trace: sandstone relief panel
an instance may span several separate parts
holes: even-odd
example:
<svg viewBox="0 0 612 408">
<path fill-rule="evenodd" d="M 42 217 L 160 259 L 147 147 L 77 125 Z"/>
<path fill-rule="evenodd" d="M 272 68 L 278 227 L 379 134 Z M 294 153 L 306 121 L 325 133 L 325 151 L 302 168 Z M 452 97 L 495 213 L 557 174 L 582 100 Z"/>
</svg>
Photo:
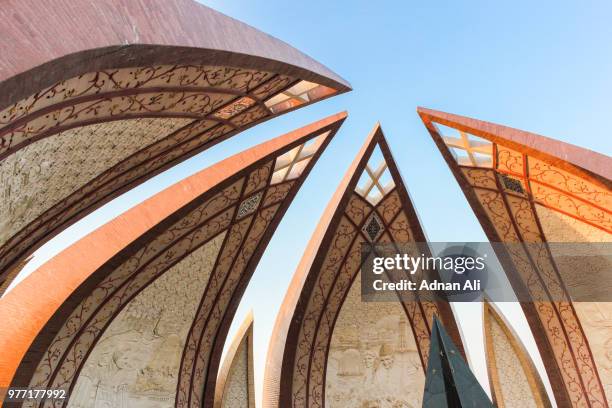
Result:
<svg viewBox="0 0 612 408">
<path fill-rule="evenodd" d="M 593 355 L 608 404 L 612 404 L 612 303 L 596 302 L 574 302 L 573 304 L 589 343 L 590 349 Z M 612 242 L 612 235 L 601 229 L 589 225 L 579 220 L 538 205 L 536 209 L 548 242 Z M 600 269 L 602 265 L 595 265 L 598 259 L 590 253 L 591 265 L 586 266 L 564 265 L 562 262 L 559 266 L 565 277 L 569 274 L 564 272 L 570 268 L 574 270 L 588 270 L 592 272 Z M 607 273 L 611 270 L 608 264 Z"/>
<path fill-rule="evenodd" d="M 85 126 L 65 131 L 27 146 L 0 162 L 0 196 L 3 204 L 0 208 L 0 245 L 27 224 L 77 189 L 130 155 L 190 123 L 191 119 L 169 118 L 141 118 Z"/>
<path fill-rule="evenodd" d="M 330 408 L 410 408 L 421 407 L 425 380 L 424 373 L 413 335 L 405 313 L 400 303 L 390 302 L 361 302 L 361 284 L 359 274 L 354 281 L 337 320 L 332 337 L 326 372 L 326 384 L 325 407 Z"/>
<path fill-rule="evenodd" d="M 180 361 L 187 334 L 225 236 L 225 231 L 186 257 L 138 294 L 114 319 L 88 357 L 67 405 L 71 408 L 162 408 L 174 406 Z"/>
</svg>

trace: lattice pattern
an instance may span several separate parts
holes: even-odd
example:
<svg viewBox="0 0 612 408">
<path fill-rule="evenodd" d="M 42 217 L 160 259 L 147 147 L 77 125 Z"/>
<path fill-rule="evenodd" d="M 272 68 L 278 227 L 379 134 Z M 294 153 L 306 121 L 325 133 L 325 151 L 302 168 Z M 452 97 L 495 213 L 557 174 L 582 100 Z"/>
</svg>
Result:
<svg viewBox="0 0 612 408">
<path fill-rule="evenodd" d="M 375 205 L 388 193 L 396 186 L 390 175 L 387 164 L 380 152 L 380 148 L 377 146 L 366 166 L 356 189 L 356 192 L 362 196 L 373 205 Z M 377 166 L 373 164 L 378 163 Z"/>
<path fill-rule="evenodd" d="M 522 185 L 520 181 L 507 175 L 503 174 L 502 173 L 501 178 L 505 188 L 520 194 L 524 194 L 524 190 Z"/>
<path fill-rule="evenodd" d="M 328 96 L 336 92 L 336 91 L 331 88 L 311 82 L 303 80 L 286 90 L 272 97 L 265 102 L 266 107 L 270 109 L 271 112 L 275 114 L 312 101 L 321 98 Z"/>
<path fill-rule="evenodd" d="M 277 184 L 288 180 L 292 180 L 300 176 L 313 156 L 314 156 L 327 136 L 329 132 L 325 132 L 317 137 L 305 143 L 294 148 L 276 159 L 271 184 Z"/>
<path fill-rule="evenodd" d="M 237 219 L 241 219 L 247 215 L 252 214 L 258 207 L 260 202 L 263 195 L 263 191 L 262 191 L 246 199 L 240 204 L 237 215 Z"/>
<path fill-rule="evenodd" d="M 480 162 L 462 161 L 448 163 L 457 177 L 466 181 L 460 184 L 473 208 L 487 213 L 479 216 L 491 241 L 545 243 L 550 239 L 551 232 L 539 217 L 537 209 L 545 208 L 558 219 L 562 217 L 572 218 L 586 227 L 595 227 L 605 234 L 612 231 L 612 213 L 608 210 L 612 193 L 595 179 L 567 171 L 557 164 L 563 161 L 552 162 L 536 145 L 552 144 L 551 139 L 541 140 L 539 136 L 489 123 L 467 118 L 441 113 L 433 114 L 421 109 L 420 115 L 435 141 L 443 141 L 451 151 L 461 144 L 440 135 L 440 129 L 463 128 L 467 126 L 480 136 L 496 143 L 491 149 L 493 159 L 486 169 Z M 571 299 L 558 272 L 555 257 L 542 246 L 540 250 L 510 246 L 506 249 L 508 258 L 504 265 L 508 274 L 513 274 L 522 282 L 513 284 L 515 290 L 525 290 L 535 299 L 551 299 L 533 304 L 523 303 L 524 310 L 540 325 L 530 324 L 535 337 L 553 358 L 549 358 L 547 369 L 558 377 L 566 392 L 554 392 L 563 406 L 606 406 L 605 387 L 601 381 L 604 377 L 597 369 L 592 339 L 586 335 Z M 445 126 L 437 124 L 438 116 L 443 118 Z M 573 226 L 568 228 L 566 234 L 578 230 Z M 509 139 L 507 134 L 513 134 L 512 147 Z M 474 147 L 485 148 L 481 144 Z"/>
<path fill-rule="evenodd" d="M 384 231 L 384 224 L 376 214 L 377 213 L 372 213 L 368 221 L 362 226 L 362 231 L 370 240 L 372 242 L 376 241 Z"/>
<path fill-rule="evenodd" d="M 476 167 L 492 167 L 493 162 L 492 157 L 492 143 L 462 131 L 458 131 L 460 138 L 455 137 L 445 136 L 442 137 L 458 164 L 461 165 Z"/>
</svg>

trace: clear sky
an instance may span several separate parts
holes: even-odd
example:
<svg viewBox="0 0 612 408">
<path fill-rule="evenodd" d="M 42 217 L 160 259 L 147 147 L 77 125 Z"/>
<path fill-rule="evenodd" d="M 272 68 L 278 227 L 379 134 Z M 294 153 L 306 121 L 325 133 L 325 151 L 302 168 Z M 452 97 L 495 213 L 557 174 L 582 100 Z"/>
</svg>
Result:
<svg viewBox="0 0 612 408">
<path fill-rule="evenodd" d="M 380 121 L 430 241 L 483 241 L 485 236 L 451 174 L 415 112 L 418 105 L 487 120 L 541 134 L 612 155 L 612 135 L 603 121 L 610 116 L 612 83 L 612 2 L 603 1 L 578 2 L 574 1 L 351 1 L 207 0 L 201 2 L 287 42 L 328 66 L 351 83 L 355 91 L 296 111 L 260 125 L 185 162 L 128 193 L 78 223 L 42 248 L 26 269 L 26 273 L 87 232 L 168 185 L 227 156 L 341 110 L 349 111 L 349 118 L 318 163 L 277 230 L 255 274 L 238 311 L 238 321 L 253 307 L 255 316 L 256 381 L 259 395 L 270 330 L 290 279 L 318 219 L 350 162 L 376 121 Z M 479 310 L 473 304 L 459 314 L 472 336 L 467 345 L 478 377 L 486 386 L 486 369 L 479 356 L 482 345 L 477 329 L 475 335 L 468 324 L 477 326 Z M 510 316 L 530 349 L 533 341 L 516 305 L 506 305 L 504 311 Z"/>
</svg>

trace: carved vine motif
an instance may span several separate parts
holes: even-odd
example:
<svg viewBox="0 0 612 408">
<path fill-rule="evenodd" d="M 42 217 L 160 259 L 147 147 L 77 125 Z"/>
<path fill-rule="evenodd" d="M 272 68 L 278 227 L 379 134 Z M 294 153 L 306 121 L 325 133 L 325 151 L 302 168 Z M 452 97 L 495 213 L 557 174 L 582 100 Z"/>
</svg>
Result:
<svg viewBox="0 0 612 408">
<path fill-rule="evenodd" d="M 159 170 L 170 163 L 195 151 L 252 123 L 270 116 L 267 110 L 257 105 L 232 118 L 233 123 L 220 123 L 215 120 L 204 119 L 196 121 L 167 135 L 158 135 L 158 141 L 127 157 L 95 177 L 58 202 L 54 203 L 43 213 L 28 215 L 26 226 L 0 245 L 0 271 L 6 272 L 6 268 L 37 242 L 55 229 L 72 219 L 131 183 Z M 247 75 L 236 69 L 215 69 L 203 80 L 203 74 L 191 81 L 209 81 L 211 85 L 219 85 L 226 89 L 233 89 L 238 87 L 240 91 L 251 91 L 264 100 L 294 81 L 290 76 L 251 73 Z M 152 71 L 144 70 L 152 81 L 169 78 L 182 84 L 189 84 L 190 80 L 179 75 L 172 75 L 173 70 L 165 71 L 157 69 Z M 79 92 L 69 92 L 65 95 L 58 90 L 47 93 L 43 92 L 45 100 L 53 99 L 50 95 L 59 98 L 61 93 L 68 100 L 78 100 Z M 66 117 L 58 117 L 58 121 L 69 120 L 77 116 L 74 107 L 66 107 L 60 112 L 66 112 Z M 42 124 L 37 128 L 22 124 L 25 132 L 42 132 L 48 124 Z M 95 102 L 88 102 L 90 107 L 85 114 L 99 115 L 100 111 L 93 108 Z M 212 95 L 220 101 L 237 97 L 228 93 L 227 95 Z M 184 107 L 179 104 L 177 108 L 195 112 L 195 105 Z M 156 106 L 163 102 L 153 97 L 147 101 Z M 186 92 L 172 94 L 175 101 Z M 28 112 L 35 112 L 37 104 L 33 103 Z M 54 122 L 55 131 L 63 127 Z M 148 82 L 139 81 L 140 88 L 146 88 L 143 84 Z M 241 78 L 245 81 L 242 86 L 237 81 Z M 110 105 L 111 111 L 121 108 Z M 157 76 L 150 74 L 154 71 L 159 72 Z M 123 101 L 133 97 L 124 96 Z M 84 93 L 90 92 L 99 93 L 90 89 Z M 4 277 L 0 273 L 0 284 Z M 121 83 L 126 86 L 133 82 Z M 58 85 L 61 89 L 65 90 L 63 85 Z M 139 71 L 137 75 L 146 75 Z M 135 96 L 141 100 L 144 96 Z"/>
<path fill-rule="evenodd" d="M 350 222 L 344 216 L 335 231 L 334 236 L 325 256 L 321 270 L 309 299 L 307 308 L 302 321 L 298 339 L 293 371 L 292 398 L 294 406 L 307 406 L 307 385 L 309 377 L 315 375 L 310 372 L 309 365 L 311 346 L 315 337 L 321 309 L 325 303 L 336 273 L 342 266 L 346 255 L 349 251 L 350 247 L 358 233 Z M 317 373 L 322 376 L 324 372 Z"/>
<path fill-rule="evenodd" d="M 496 144 L 497 156 L 497 169 L 523 175 L 524 173 L 524 158 L 522 154 L 516 151 L 501 145 Z"/>
<path fill-rule="evenodd" d="M 65 102 L 79 98 L 96 96 L 105 93 L 131 89 L 143 89 L 161 87 L 177 87 L 196 88 L 210 87 L 246 93 L 273 76 L 273 73 L 239 68 L 217 66 L 169 65 L 138 67 L 101 71 L 84 74 L 77 77 L 60 82 L 6 108 L 0 114 L 0 129 L 16 121 L 52 105 Z"/>
<path fill-rule="evenodd" d="M 368 221 L 372 219 L 371 212 L 375 209 L 357 194 L 353 194 L 336 229 L 317 278 L 301 323 L 297 344 L 293 370 L 292 399 L 293 406 L 323 407 L 326 386 L 325 377 L 328 361 L 330 340 L 334 331 L 334 324 L 360 268 L 361 260 L 360 248 L 369 235 L 362 231 Z M 413 242 L 413 236 L 407 216 L 402 210 L 402 203 L 396 190 L 388 194 L 376 207 L 378 221 L 387 223 L 384 228 L 392 233 L 377 233 L 376 241 L 381 243 L 402 242 Z M 426 359 L 429 345 L 429 321 L 438 311 L 435 303 L 425 302 L 407 302 L 402 306 L 416 334 L 417 346 Z"/>
<path fill-rule="evenodd" d="M 104 279 L 92 293 L 77 306 L 47 349 L 30 383 L 38 387 L 55 385 L 60 388 L 72 384 L 84 359 L 84 350 L 90 349 L 104 329 L 107 323 L 134 293 L 142 288 L 144 283 L 168 268 L 186 253 L 216 235 L 229 224 L 236 203 L 239 197 L 242 179 L 207 201 L 142 248 Z M 167 251 L 170 256 L 160 256 Z"/>
<path fill-rule="evenodd" d="M 202 118 L 235 98 L 233 94 L 228 94 L 201 92 L 157 92 L 140 94 L 110 97 L 68 106 L 60 108 L 16 126 L 11 126 L 9 131 L 0 131 L 0 154 L 7 151 L 31 139 L 43 137 L 51 132 L 56 134 L 58 130 L 63 130 L 89 123 L 122 119 L 128 117 L 149 117 L 162 114 L 168 116 L 189 117 L 195 119 Z"/>
<path fill-rule="evenodd" d="M 575 176 L 565 171 L 534 158 L 530 157 L 528 161 L 529 167 L 529 176 L 532 180 L 544 183 L 566 192 L 606 209 L 612 208 L 612 192 L 581 178 Z"/>
<path fill-rule="evenodd" d="M 223 321 L 225 307 L 220 305 L 226 305 L 232 298 L 242 272 L 247 265 L 267 228 L 274 217 L 281 203 L 285 198 L 294 182 L 269 187 L 259 213 L 236 225 L 226 243 L 226 251 L 219 258 L 215 272 L 205 293 L 202 302 L 187 340 L 184 355 L 182 359 L 176 401 L 177 406 L 190 406 L 199 407 L 202 400 L 202 392 L 208 374 L 207 369 L 220 326 Z M 252 172 L 251 179 L 255 179 L 256 172 Z"/>
<path fill-rule="evenodd" d="M 468 181 L 473 187 L 477 187 L 493 189 L 497 189 L 496 182 L 496 175 L 494 171 L 489 169 L 482 168 L 468 167 L 461 167 L 462 172 Z"/>
<path fill-rule="evenodd" d="M 286 198 L 296 181 L 289 182 L 266 188 L 272 163 L 267 162 L 199 206 L 144 246 L 103 280 L 96 288 L 72 313 L 48 348 L 31 381 L 31 386 L 73 387 L 88 354 L 96 345 L 108 325 L 133 297 L 185 256 L 229 227 L 219 258 L 212 273 L 203 299 L 204 303 L 199 306 L 194 325 L 186 343 L 178 392 L 188 396 L 194 392 L 194 402 L 201 399 L 200 391 L 206 379 L 206 354 L 212 351 L 212 341 L 223 317 L 223 312 L 234 294 L 234 290 L 263 235 L 274 218 L 279 206 Z M 248 192 L 265 197 L 257 213 L 246 217 L 232 226 L 238 204 L 246 197 Z M 208 295 L 215 291 L 218 295 L 216 303 L 207 305 Z M 193 343 L 194 335 L 204 340 Z M 194 371 L 185 369 L 189 363 Z M 196 359 L 192 351 L 199 353 Z M 204 333 L 196 331 L 199 327 Z M 187 389 L 181 388 L 186 383 Z"/>
<path fill-rule="evenodd" d="M 551 299 L 547 302 L 535 302 L 537 313 L 545 328 L 545 334 L 551 347 L 572 402 L 578 406 L 586 403 L 587 399 L 594 406 L 603 406 L 603 394 L 598 381 L 594 363 L 576 315 L 570 302 L 560 302 L 553 299 L 569 299 L 564 290 L 548 253 L 544 248 L 525 250 L 517 245 L 508 245 L 507 248 L 516 269 L 529 292 L 534 299 Z M 542 242 L 543 238 L 536 222 L 537 214 L 533 214 L 533 209 L 528 200 L 506 194 L 507 206 L 499 192 L 475 188 L 475 192 L 498 234 L 504 242 Z"/>
<path fill-rule="evenodd" d="M 568 194 L 536 183 L 532 183 L 532 193 L 537 202 L 551 208 L 559 210 L 569 215 L 596 226 L 608 232 L 612 233 L 612 213 L 603 209 L 591 205 L 587 202 L 579 200 Z M 597 196 L 602 199 L 602 194 Z"/>
<path fill-rule="evenodd" d="M 177 407 L 201 407 L 203 402 L 203 392 L 206 381 L 212 373 L 208 372 L 213 349 L 218 341 L 218 333 L 225 316 L 226 311 L 242 275 L 268 227 L 273 219 L 280 205 L 274 205 L 260 211 L 253 217 L 253 221 L 248 230 L 243 232 L 244 236 L 240 238 L 241 246 L 229 262 L 229 258 L 220 259 L 219 270 L 226 270 L 226 276 L 222 283 L 216 286 L 214 292 L 212 284 L 204 295 L 207 299 L 215 292 L 216 303 L 212 305 L 204 299 L 196 317 L 194 327 L 201 327 L 200 331 L 191 330 L 188 336 L 187 344 L 188 350 L 195 349 L 195 359 L 188 357 L 186 352 L 183 359 L 177 397 Z M 186 394 L 186 384 L 189 388 L 190 402 L 179 396 Z M 206 323 L 203 327 L 197 323 L 205 318 Z M 191 367 L 191 371 L 187 371 L 187 367 Z M 186 370 L 189 374 L 184 377 Z M 220 359 L 220 355 L 215 357 Z"/>
</svg>

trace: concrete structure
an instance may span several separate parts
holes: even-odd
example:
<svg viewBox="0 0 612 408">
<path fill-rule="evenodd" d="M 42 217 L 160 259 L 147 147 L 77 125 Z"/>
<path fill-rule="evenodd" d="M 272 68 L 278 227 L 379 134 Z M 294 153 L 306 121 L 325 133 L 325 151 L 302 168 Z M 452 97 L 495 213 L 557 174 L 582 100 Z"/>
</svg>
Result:
<svg viewBox="0 0 612 408">
<path fill-rule="evenodd" d="M 35 0 L 27 2 L 8 0 L 0 12 L 0 129 L 0 295 L 19 271 L 25 259 L 54 235 L 111 199 L 177 163 L 256 124 L 303 105 L 350 90 L 347 83 L 322 65 L 283 42 L 190 0 L 162 1 L 103 0 L 94 2 L 87 0 Z"/>
<path fill-rule="evenodd" d="M 242 152 L 177 183 L 126 212 L 66 249 L 30 275 L 0 300 L 0 349 L 11 351 L 0 355 L 0 387 L 62 388 L 70 392 L 70 401 L 46 402 L 40 406 L 74 406 L 149 407 L 155 400 L 172 407 L 213 407 L 218 368 L 227 333 L 240 299 L 259 260 L 274 231 L 307 175 L 346 117 L 342 112 Z M 21 406 L 37 406 L 33 400 Z"/>
<path fill-rule="evenodd" d="M 299 408 L 314 407 L 376 406 L 382 400 L 399 404 L 406 403 L 416 407 L 421 404 L 433 317 L 437 315 L 443 319 L 455 343 L 461 345 L 461 340 L 449 304 L 443 301 L 416 297 L 400 302 L 365 302 L 361 300 L 360 268 L 362 244 L 402 242 L 427 242 L 420 223 L 379 125 L 371 133 L 346 174 L 324 213 L 297 269 L 276 321 L 267 358 L 264 387 L 264 408 L 288 407 Z M 424 277 L 422 270 L 412 277 L 417 281 Z M 435 271 L 428 271 L 427 279 L 434 277 Z"/>
<path fill-rule="evenodd" d="M 214 408 L 255 408 L 254 370 L 253 343 L 253 315 L 251 311 L 245 319 L 234 338 L 228 351 L 219 373 L 215 393 Z"/>
<path fill-rule="evenodd" d="M 508 408 L 518 406 L 529 408 L 547 408 L 552 407 L 542 381 L 529 355 L 525 349 L 520 338 L 512 329 L 501 314 L 496 311 L 493 304 L 485 301 L 483 309 L 483 316 L 487 367 L 493 400 L 496 407 L 501 408 Z"/>
<path fill-rule="evenodd" d="M 609 282 L 609 264 L 597 274 L 598 257 L 593 255 L 591 264 L 566 265 L 549 243 L 561 242 L 588 243 L 611 242 L 612 235 L 612 158 L 600 154 L 535 134 L 453 114 L 418 108 L 420 116 L 467 198 L 490 241 L 511 244 L 497 247 L 497 255 L 515 291 L 523 301 L 521 305 L 534 336 L 552 386 L 557 405 L 561 407 L 606 407 L 612 403 L 612 311 L 609 304 L 585 301 L 573 302 L 569 278 L 583 276 L 583 271 L 589 271 L 589 279 L 597 285 Z M 592 300 L 601 299 L 593 293 Z M 516 370 L 523 370 L 517 363 Z M 597 251 L 592 245 L 590 251 Z"/>
</svg>

